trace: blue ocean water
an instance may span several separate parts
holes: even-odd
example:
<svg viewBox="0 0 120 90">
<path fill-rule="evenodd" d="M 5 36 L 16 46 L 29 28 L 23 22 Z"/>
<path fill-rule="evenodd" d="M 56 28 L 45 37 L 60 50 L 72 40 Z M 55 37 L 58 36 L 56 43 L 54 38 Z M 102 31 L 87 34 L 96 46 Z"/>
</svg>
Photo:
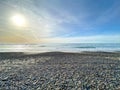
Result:
<svg viewBox="0 0 120 90">
<path fill-rule="evenodd" d="M 43 43 L 45 44 L 41 43 L 43 44 L 0 44 L 0 52 L 52 52 L 56 51 L 71 52 L 75 52 L 90 51 L 102 51 L 109 52 L 116 51 L 120 51 L 120 43 Z"/>
</svg>

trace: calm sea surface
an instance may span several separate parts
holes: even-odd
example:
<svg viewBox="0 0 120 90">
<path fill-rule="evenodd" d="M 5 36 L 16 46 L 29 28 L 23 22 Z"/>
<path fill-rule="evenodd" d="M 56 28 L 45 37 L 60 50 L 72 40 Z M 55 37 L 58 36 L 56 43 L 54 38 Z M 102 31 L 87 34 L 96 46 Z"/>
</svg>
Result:
<svg viewBox="0 0 120 90">
<path fill-rule="evenodd" d="M 48 52 L 59 51 L 70 52 L 74 52 L 89 51 L 109 51 L 107 52 L 116 51 L 120 51 L 120 43 L 61 43 L 63 44 L 59 43 L 61 44 L 56 43 L 52 44 L 54 43 L 49 44 L 51 43 L 47 44 L 49 43 L 45 44 L 20 44 L 22 45 L 18 44 L 0 44 L 0 52 Z"/>
</svg>

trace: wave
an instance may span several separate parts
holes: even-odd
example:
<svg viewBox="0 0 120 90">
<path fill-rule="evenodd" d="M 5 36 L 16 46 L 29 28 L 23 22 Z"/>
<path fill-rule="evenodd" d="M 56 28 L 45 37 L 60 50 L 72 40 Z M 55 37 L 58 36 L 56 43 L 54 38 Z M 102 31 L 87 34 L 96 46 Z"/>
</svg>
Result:
<svg viewBox="0 0 120 90">
<path fill-rule="evenodd" d="M 93 47 L 89 46 L 91 47 L 88 46 L 86 47 L 73 47 L 76 48 L 95 48 L 97 47 Z"/>
</svg>

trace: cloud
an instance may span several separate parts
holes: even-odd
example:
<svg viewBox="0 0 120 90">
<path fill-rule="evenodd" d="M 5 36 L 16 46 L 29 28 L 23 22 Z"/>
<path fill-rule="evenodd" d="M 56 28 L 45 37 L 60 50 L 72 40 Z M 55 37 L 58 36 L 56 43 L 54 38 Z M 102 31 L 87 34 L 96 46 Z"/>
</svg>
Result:
<svg viewBox="0 0 120 90">
<path fill-rule="evenodd" d="M 110 21 L 112 19 L 119 15 L 119 12 L 120 8 L 119 4 L 115 4 L 110 8 L 105 11 L 100 11 L 99 14 L 98 13 L 96 17 L 96 11 L 91 11 L 94 9 L 90 7 L 91 8 L 89 12 L 86 9 L 90 6 L 81 5 L 84 3 L 79 3 L 80 8 L 77 7 L 73 5 L 72 7 L 71 7 L 67 5 L 60 6 L 65 3 L 63 2 L 65 1 L 57 0 L 52 0 L 50 3 L 49 0 L 4 0 L 5 1 L 0 1 L 1 3 L 0 5 L 2 5 L 0 11 L 2 11 L 3 16 L 0 16 L 1 23 L 2 28 L 0 28 L 0 32 L 2 29 L 2 33 L 0 33 L 0 37 L 4 38 L 4 35 L 8 35 L 9 36 L 13 35 L 18 37 L 33 41 L 40 42 L 42 41 L 40 40 L 50 42 L 48 41 L 57 42 L 57 41 L 62 42 L 64 38 L 65 42 L 105 42 L 105 39 L 107 43 L 108 42 L 114 41 L 112 38 L 112 36 L 99 36 L 101 35 L 96 36 L 94 35 L 86 37 L 84 36 L 79 36 L 85 33 L 88 33 L 88 30 L 94 30 L 98 28 L 103 24 Z M 6 19 L 5 21 L 5 17 L 10 17 L 17 13 L 23 14 L 28 22 L 28 26 L 27 26 L 23 28 L 16 28 L 10 25 L 10 21 L 9 23 Z M 69 5 L 75 2 L 70 2 L 72 3 L 68 3 Z M 73 10 L 77 10 L 77 12 L 71 11 Z M 86 32 L 82 32 L 81 34 L 81 31 L 85 31 L 86 29 Z M 117 38 L 118 37 L 114 36 L 115 39 L 117 39 Z M 116 40 L 116 42 L 120 42 L 117 40 Z"/>
<path fill-rule="evenodd" d="M 21 1 L 15 0 L 10 0 L 12 1 L 6 0 L 1 2 L 1 10 L 4 14 L 1 18 L 3 18 L 3 21 L 0 22 L 4 24 L 0 25 L 3 27 L 1 29 L 0 27 L 0 31 L 2 31 L 2 36 L 0 36 L 2 38 L 1 41 L 4 40 L 6 40 L 4 36 L 12 36 L 12 35 L 16 37 L 17 36 L 21 38 L 24 38 L 29 37 L 34 39 L 38 41 L 40 40 L 41 42 L 41 38 L 52 37 L 55 35 L 57 34 L 55 33 L 64 32 L 62 33 L 66 32 L 62 26 L 61 24 L 66 23 L 70 23 L 75 21 L 76 19 L 75 17 L 71 15 L 66 12 L 58 10 L 55 10 L 53 6 L 51 9 L 56 12 L 57 15 L 52 14 L 54 13 L 50 11 L 49 10 L 49 6 L 41 6 L 41 2 L 40 4 L 41 1 L 37 1 L 39 4 L 40 2 L 39 6 L 36 6 L 35 3 L 36 1 L 32 0 Z M 10 22 L 9 23 L 9 18 L 10 18 L 15 14 L 21 14 L 25 16 L 27 21 L 28 21 L 28 26 L 27 26 L 23 28 L 19 28 L 12 26 Z M 8 20 L 6 20 L 5 21 L 6 15 Z M 12 39 L 7 40 L 8 41 Z M 59 27 L 59 31 L 58 29 Z M 21 40 L 20 41 L 21 43 Z"/>
<path fill-rule="evenodd" d="M 56 38 L 58 37 L 54 38 L 49 38 L 43 39 L 48 42 L 49 42 L 49 41 L 53 43 L 63 43 L 63 41 L 64 39 L 64 43 L 120 43 L 120 40 L 117 38 L 120 38 L 120 36 L 118 35 L 99 35 L 95 36 L 88 36 L 84 37 L 86 36 L 80 37 L 71 37 L 67 38 L 69 37 L 63 38 Z"/>
</svg>

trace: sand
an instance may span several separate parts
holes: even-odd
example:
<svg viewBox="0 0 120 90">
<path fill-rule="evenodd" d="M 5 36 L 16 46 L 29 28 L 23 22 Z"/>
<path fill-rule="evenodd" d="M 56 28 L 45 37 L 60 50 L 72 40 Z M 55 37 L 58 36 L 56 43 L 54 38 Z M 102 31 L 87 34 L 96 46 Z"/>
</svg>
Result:
<svg viewBox="0 0 120 90">
<path fill-rule="evenodd" d="M 19 53 L 0 53 L 0 90 L 120 90 L 120 52 L 92 52 L 72 53 L 56 52 L 52 52 L 37 54 L 26 54 L 21 52 Z"/>
</svg>

